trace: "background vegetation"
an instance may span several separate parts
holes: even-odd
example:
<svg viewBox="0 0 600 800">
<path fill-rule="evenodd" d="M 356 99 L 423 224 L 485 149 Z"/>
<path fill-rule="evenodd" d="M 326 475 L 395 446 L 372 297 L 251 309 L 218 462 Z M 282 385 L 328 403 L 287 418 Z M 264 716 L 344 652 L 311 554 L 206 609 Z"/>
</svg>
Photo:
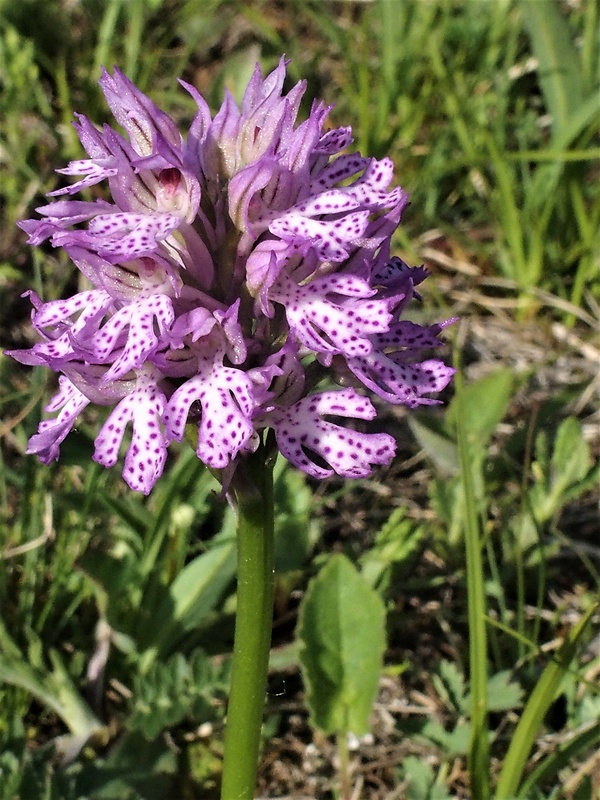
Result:
<svg viewBox="0 0 600 800">
<path fill-rule="evenodd" d="M 395 248 L 408 262 L 425 262 L 433 272 L 421 317 L 459 317 L 446 353 L 462 369 L 445 406 L 426 414 L 389 410 L 387 421 L 401 443 L 394 467 L 366 482 L 313 484 L 281 464 L 277 481 L 277 596 L 261 790 L 263 796 L 429 800 L 587 800 L 600 797 L 599 599 L 600 311 L 600 32 L 596 0 L 374 0 L 370 2 L 181 0 L 0 0 L 0 307 L 3 346 L 26 346 L 31 336 L 23 291 L 33 285 L 45 299 L 63 295 L 76 280 L 67 261 L 49 249 L 31 252 L 16 225 L 60 182 L 53 170 L 82 155 L 70 121 L 76 109 L 100 124 L 109 118 L 96 82 L 101 65 L 118 65 L 159 104 L 184 123 L 194 112 L 176 77 L 195 83 L 215 109 L 227 84 L 238 95 L 256 61 L 271 69 L 283 52 L 290 58 L 289 81 L 307 78 L 308 95 L 334 103 L 331 124 L 352 124 L 361 151 L 395 159 L 398 179 L 413 197 Z M 1 357 L 0 568 L 0 800 L 181 800 L 217 797 L 235 594 L 235 546 L 231 513 L 213 498 L 214 483 L 184 447 L 149 500 L 124 492 L 118 471 L 106 472 L 90 461 L 97 420 L 90 414 L 64 444 L 61 463 L 48 468 L 23 455 L 53 378 Z M 325 694 L 320 658 L 334 641 L 336 690 Z"/>
</svg>

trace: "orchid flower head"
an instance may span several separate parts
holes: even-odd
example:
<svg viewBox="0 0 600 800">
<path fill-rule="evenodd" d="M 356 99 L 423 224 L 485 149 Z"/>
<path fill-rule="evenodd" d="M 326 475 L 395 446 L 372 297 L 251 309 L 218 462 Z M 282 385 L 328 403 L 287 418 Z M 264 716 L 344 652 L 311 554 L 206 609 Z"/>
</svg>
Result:
<svg viewBox="0 0 600 800">
<path fill-rule="evenodd" d="M 351 128 L 325 128 L 330 107 L 315 101 L 306 120 L 297 121 L 305 86 L 302 81 L 285 93 L 286 62 L 283 58 L 266 78 L 256 66 L 239 106 L 228 92 L 215 116 L 194 86 L 181 82 L 197 106 L 197 114 L 185 133 L 120 71 L 103 72 L 99 83 L 120 130 L 97 127 L 81 114 L 74 125 L 87 156 L 57 171 L 75 180 L 51 193 L 52 201 L 37 209 L 40 217 L 20 223 L 33 246 L 45 242 L 64 249 L 86 280 L 86 287 L 67 299 L 44 302 L 31 291 L 32 325 L 39 340 L 28 349 L 9 351 L 10 356 L 28 365 L 44 365 L 59 374 L 59 390 L 46 407 L 48 414 L 27 447 L 46 464 L 59 457 L 60 446 L 79 416 L 91 403 L 112 408 L 95 439 L 94 460 L 110 468 L 124 455 L 123 477 L 131 488 L 148 494 L 164 469 L 168 447 L 191 427 L 196 431 L 198 459 L 230 480 L 240 459 L 255 451 L 269 429 L 280 453 L 312 477 L 364 477 L 393 458 L 396 444 L 390 433 L 355 429 L 353 420 L 373 421 L 378 411 L 367 395 L 410 408 L 434 402 L 454 371 L 428 352 L 439 346 L 444 323 L 422 326 L 401 317 L 427 272 L 391 256 L 391 239 L 407 203 L 407 193 L 393 185 L 393 163 L 351 152 Z M 102 200 L 76 199 L 72 196 L 102 183 L 107 188 Z"/>
</svg>

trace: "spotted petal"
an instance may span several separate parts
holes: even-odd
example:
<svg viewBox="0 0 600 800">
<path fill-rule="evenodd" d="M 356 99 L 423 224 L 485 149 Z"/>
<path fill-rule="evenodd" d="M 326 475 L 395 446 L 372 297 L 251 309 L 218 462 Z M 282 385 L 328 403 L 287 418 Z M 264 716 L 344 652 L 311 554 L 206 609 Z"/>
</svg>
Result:
<svg viewBox="0 0 600 800">
<path fill-rule="evenodd" d="M 42 463 L 47 464 L 58 458 L 60 445 L 71 430 L 74 422 L 83 409 L 89 404 L 90 400 L 65 377 L 61 376 L 59 380 L 60 390 L 45 407 L 45 412 L 59 411 L 55 418 L 40 422 L 37 433 L 31 437 L 26 450 L 27 454 L 36 454 Z"/>
<path fill-rule="evenodd" d="M 275 411 L 270 417 L 270 424 L 274 429 L 279 450 L 290 462 L 312 476 L 321 479 L 335 474 L 350 478 L 364 477 L 371 474 L 374 465 L 389 464 L 394 455 L 396 446 L 393 437 L 386 433 L 365 434 L 343 427 L 325 419 L 329 416 L 372 420 L 376 415 L 376 410 L 368 399 L 359 395 L 351 388 L 337 391 L 328 391 L 304 397 L 288 409 Z"/>
<path fill-rule="evenodd" d="M 199 403 L 199 421 L 197 453 L 200 459 L 211 468 L 224 469 L 243 447 L 253 438 L 254 428 L 251 419 L 254 406 L 252 381 L 244 371 L 222 365 L 223 349 L 217 351 L 216 357 L 211 353 L 200 357 L 197 374 L 178 388 L 170 399 L 163 416 L 166 432 L 169 439 L 181 440 L 189 417 L 191 422 L 197 422 L 197 414 L 189 415 L 192 404 Z"/>
<path fill-rule="evenodd" d="M 124 463 L 123 476 L 130 488 L 148 494 L 162 472 L 166 456 L 166 440 L 160 425 L 160 419 L 165 406 L 165 398 L 156 384 L 156 376 L 150 368 L 139 373 L 136 388 L 119 402 L 102 427 L 95 441 L 95 450 L 93 458 L 104 467 L 112 467 L 116 463 L 127 425 L 131 421 L 133 429 L 131 442 L 127 450 Z"/>
<path fill-rule="evenodd" d="M 158 294 L 132 302 L 126 305 L 109 318 L 103 327 L 88 338 L 83 335 L 73 338 L 76 348 L 97 362 L 105 364 L 113 355 L 116 348 L 123 348 L 106 374 L 104 380 L 108 382 L 120 378 L 133 368 L 141 368 L 148 357 L 155 352 L 174 320 L 174 313 L 171 300 L 167 295 Z"/>
<path fill-rule="evenodd" d="M 55 369 L 59 362 L 75 357 L 72 341 L 72 336 L 84 328 L 95 329 L 113 303 L 112 298 L 105 292 L 98 289 L 79 293 L 70 298 L 42 303 L 34 292 L 27 292 L 24 296 L 29 295 L 34 309 L 32 319 L 34 326 L 44 337 L 46 341 L 39 342 L 27 350 L 12 350 L 5 353 L 27 365 L 52 365 Z"/>
<path fill-rule="evenodd" d="M 347 366 L 351 371 L 364 385 L 386 401 L 411 407 L 435 404 L 441 401 L 427 397 L 429 393 L 441 391 L 449 382 L 455 370 L 438 360 L 433 359 L 415 363 L 402 363 L 402 354 L 388 354 L 378 351 L 374 351 L 366 356 L 361 356 L 347 360 Z"/>
<path fill-rule="evenodd" d="M 115 161 L 111 156 L 103 159 L 85 159 L 72 161 L 66 168 L 57 170 L 58 173 L 69 175 L 83 175 L 84 177 L 72 184 L 49 193 L 48 196 L 58 196 L 66 194 L 72 194 L 96 184 L 105 179 L 118 174 L 118 168 L 114 165 Z"/>
<path fill-rule="evenodd" d="M 62 245 L 73 244 L 91 247 L 110 261 L 128 260 L 151 255 L 157 250 L 159 244 L 181 224 L 181 218 L 178 214 L 168 213 L 138 214 L 128 213 L 100 214 L 89 222 L 88 231 L 78 231 L 56 234 L 53 238 L 53 243 Z"/>
<path fill-rule="evenodd" d="M 367 335 L 386 331 L 391 318 L 386 301 L 373 298 L 375 292 L 366 281 L 356 276 L 336 274 L 313 280 L 302 287 L 283 277 L 270 292 L 270 296 L 284 305 L 289 324 L 296 338 L 309 349 L 321 353 L 342 353 L 350 357 L 371 352 L 372 344 Z"/>
<path fill-rule="evenodd" d="M 350 249 L 364 233 L 368 223 L 369 210 L 362 210 L 346 214 L 338 219 L 330 220 L 317 220 L 304 216 L 298 212 L 292 211 L 271 222 L 268 229 L 274 234 L 286 241 L 309 242 L 322 259 L 340 262 L 348 257 Z"/>
</svg>

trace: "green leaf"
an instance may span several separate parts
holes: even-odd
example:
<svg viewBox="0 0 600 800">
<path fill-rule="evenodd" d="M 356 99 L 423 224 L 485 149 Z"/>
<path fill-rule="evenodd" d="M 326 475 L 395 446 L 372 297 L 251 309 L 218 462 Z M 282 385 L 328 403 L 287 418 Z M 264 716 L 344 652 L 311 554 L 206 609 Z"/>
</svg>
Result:
<svg viewBox="0 0 600 800">
<path fill-rule="evenodd" d="M 536 522 L 541 525 L 551 519 L 567 502 L 576 498 L 596 483 L 600 469 L 600 464 L 593 469 L 589 446 L 585 439 L 581 424 L 575 417 L 568 417 L 560 425 L 557 432 L 551 457 L 549 459 L 546 433 L 542 431 L 537 435 L 535 446 L 536 460 L 531 467 L 536 481 L 529 491 L 529 504 Z"/>
<path fill-rule="evenodd" d="M 584 479 L 592 464 L 589 446 L 585 440 L 581 423 L 575 417 L 568 417 L 561 424 L 556 435 L 551 462 L 551 466 L 555 484 L 563 491 Z"/>
<path fill-rule="evenodd" d="M 381 591 L 386 591 L 389 587 L 393 567 L 400 567 L 412 561 L 413 557 L 420 549 L 425 536 L 425 529 L 407 518 L 403 507 L 394 510 L 387 521 L 377 533 L 373 547 L 361 558 L 361 574 L 370 586 Z"/>
<path fill-rule="evenodd" d="M 405 796 L 407 800 L 452 800 L 446 791 L 443 786 L 436 784 L 436 780 L 431 766 L 424 759 L 413 756 L 408 756 L 403 760 L 402 765 L 403 776 L 408 782 L 408 788 Z"/>
<path fill-rule="evenodd" d="M 44 669 L 36 663 L 39 659 L 35 654 L 25 657 L 9 635 L 0 620 L 0 684 L 5 683 L 22 688 L 34 696 L 37 700 L 53 710 L 63 721 L 81 746 L 91 735 L 103 727 L 87 705 L 74 684 L 57 652 L 51 649 L 48 654 L 53 666 L 51 670 Z M 34 641 L 32 647 L 36 647 L 39 642 Z"/>
<path fill-rule="evenodd" d="M 501 368 L 464 387 L 461 398 L 463 418 L 466 433 L 469 438 L 483 445 L 487 442 L 506 413 L 512 395 L 514 376 L 512 370 Z M 458 408 L 458 400 L 455 396 L 450 404 L 446 416 L 446 424 L 450 431 L 455 428 Z"/>
<path fill-rule="evenodd" d="M 435 421 L 429 416 L 412 414 L 407 419 L 412 432 L 419 444 L 435 464 L 437 468 L 452 475 L 458 474 L 459 469 L 459 462 L 457 445 L 445 432 L 440 431 Z"/>
<path fill-rule="evenodd" d="M 466 691 L 464 677 L 455 664 L 444 659 L 440 663 L 438 667 L 438 674 L 432 675 L 432 681 L 435 688 L 444 703 L 459 713 L 464 713 L 468 712 L 469 706 L 465 704 Z"/>
<path fill-rule="evenodd" d="M 358 735 L 368 732 L 370 714 L 377 690 L 385 645 L 385 610 L 381 600 L 344 555 L 335 554 L 309 586 L 301 608 L 298 630 L 298 636 L 301 642 L 300 658 L 307 691 L 307 700 L 313 723 L 326 734 L 352 732 Z"/>
<path fill-rule="evenodd" d="M 151 663 L 155 656 L 168 654 L 185 633 L 199 626 L 213 610 L 235 574 L 236 560 L 236 552 L 235 539 L 228 535 L 216 539 L 209 551 L 198 556 L 186 566 L 177 576 L 162 599 L 143 633 L 143 645 L 149 648 L 144 659 L 144 670 Z"/>
<path fill-rule="evenodd" d="M 216 697 L 225 697 L 229 683 L 229 663 L 215 665 L 202 650 L 197 650 L 187 659 L 180 653 L 176 653 L 165 662 L 155 662 L 147 673 L 135 677 L 128 726 L 130 730 L 139 730 L 148 740 L 157 737 L 163 729 L 188 720 L 197 723 L 214 719 L 221 713 L 222 706 L 215 702 Z"/>
<path fill-rule="evenodd" d="M 538 62 L 538 75 L 548 110 L 552 117 L 554 138 L 560 135 L 571 117 L 581 106 L 584 100 L 579 54 L 570 36 L 567 20 L 554 0 L 522 0 L 521 4 L 525 26 L 531 41 L 532 48 Z"/>
<path fill-rule="evenodd" d="M 452 730 L 446 730 L 442 724 L 434 721 L 428 721 L 423 727 L 421 731 L 422 735 L 443 749 L 448 757 L 454 757 L 458 755 L 465 755 L 469 752 L 470 742 L 472 734 L 472 726 L 470 722 L 458 722 Z"/>
<path fill-rule="evenodd" d="M 488 681 L 488 710 L 494 712 L 498 712 L 520 707 L 523 700 L 523 690 L 521 686 L 510 679 L 511 673 L 508 669 L 497 673 L 490 677 Z"/>
<path fill-rule="evenodd" d="M 274 525 L 275 529 L 275 569 L 277 574 L 296 572 L 303 568 L 313 547 L 318 539 L 319 531 L 319 524 L 314 515 L 314 497 L 306 482 L 304 474 L 289 467 L 284 460 L 280 458 L 275 472 L 274 493 L 275 515 Z"/>
</svg>

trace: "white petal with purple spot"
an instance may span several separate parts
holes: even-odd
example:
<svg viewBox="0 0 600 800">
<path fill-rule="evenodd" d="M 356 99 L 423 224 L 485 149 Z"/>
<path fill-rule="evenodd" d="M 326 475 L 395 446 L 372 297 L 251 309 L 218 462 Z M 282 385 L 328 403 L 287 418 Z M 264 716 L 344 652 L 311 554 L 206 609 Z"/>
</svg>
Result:
<svg viewBox="0 0 600 800">
<path fill-rule="evenodd" d="M 368 399 L 359 395 L 351 388 L 337 391 L 329 391 L 307 396 L 285 410 L 273 412 L 270 422 L 275 431 L 278 446 L 284 456 L 293 464 L 315 478 L 325 478 L 335 474 L 351 478 L 365 477 L 371 473 L 375 465 L 389 464 L 395 453 L 395 442 L 392 436 L 385 434 L 365 434 L 341 426 L 323 418 L 329 416 L 346 418 L 373 419 L 377 412 Z"/>
</svg>

